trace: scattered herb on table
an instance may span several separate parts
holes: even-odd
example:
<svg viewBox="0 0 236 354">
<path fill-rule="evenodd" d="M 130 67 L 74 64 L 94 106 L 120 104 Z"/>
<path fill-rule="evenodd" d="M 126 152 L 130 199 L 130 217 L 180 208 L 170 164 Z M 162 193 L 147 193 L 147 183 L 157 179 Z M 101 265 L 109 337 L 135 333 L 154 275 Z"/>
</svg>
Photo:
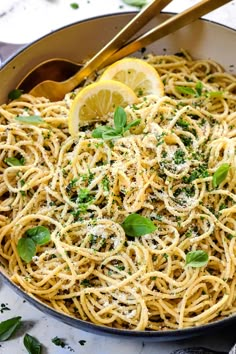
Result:
<svg viewBox="0 0 236 354">
<path fill-rule="evenodd" d="M 77 3 L 71 3 L 70 6 L 72 9 L 78 9 L 79 8 L 79 4 Z"/>
<path fill-rule="evenodd" d="M 3 313 L 5 313 L 3 312 L 11 309 L 9 308 L 7 303 L 5 304 L 6 303 L 1 303 L 0 312 Z"/>
<path fill-rule="evenodd" d="M 127 123 L 127 118 L 126 113 L 122 107 L 117 107 L 114 113 L 114 128 L 109 126 L 100 126 L 93 130 L 92 135 L 95 138 L 101 138 L 105 140 L 111 140 L 109 139 L 119 138 L 123 136 L 125 132 L 132 128 L 132 127 L 136 126 L 140 123 L 140 119 L 135 120 L 128 124 Z"/>
<path fill-rule="evenodd" d="M 55 337 L 51 340 L 52 342 L 53 343 L 57 346 L 59 346 L 63 348 L 66 346 L 65 341 L 62 339 L 56 336 L 57 337 Z"/>
<path fill-rule="evenodd" d="M 78 343 L 82 346 L 84 346 L 86 342 L 86 340 L 79 340 Z"/>
<path fill-rule="evenodd" d="M 40 343 L 36 338 L 32 336 L 27 333 L 26 333 L 23 340 L 25 348 L 26 348 L 29 354 L 40 354 L 41 352 L 42 347 Z"/>
<path fill-rule="evenodd" d="M 21 318 L 19 315 L 18 317 L 14 317 L 4 321 L 0 322 L 0 341 L 4 341 L 9 339 L 21 325 Z"/>
<path fill-rule="evenodd" d="M 205 251 L 201 250 L 195 250 L 197 251 L 192 251 L 187 253 L 186 258 L 186 265 L 188 265 L 194 268 L 197 268 L 205 266 L 208 262 L 209 256 L 208 258 L 208 254 Z"/>
<path fill-rule="evenodd" d="M 155 225 L 151 220 L 138 214 L 134 213 L 135 214 L 130 214 L 124 221 L 121 225 L 124 230 L 127 236 L 138 237 L 151 233 L 155 231 L 157 227 Z"/>
<path fill-rule="evenodd" d="M 135 6 L 141 8 L 146 5 L 147 5 L 147 0 L 123 0 L 124 3 L 131 6 Z"/>
</svg>

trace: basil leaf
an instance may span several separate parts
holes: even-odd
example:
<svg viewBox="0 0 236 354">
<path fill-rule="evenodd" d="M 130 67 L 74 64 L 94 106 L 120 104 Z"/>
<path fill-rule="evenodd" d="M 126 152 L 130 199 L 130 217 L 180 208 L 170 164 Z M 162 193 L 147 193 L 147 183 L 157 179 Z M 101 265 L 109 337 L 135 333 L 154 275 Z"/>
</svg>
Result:
<svg viewBox="0 0 236 354">
<path fill-rule="evenodd" d="M 8 99 L 13 100 L 18 98 L 21 97 L 21 96 L 23 92 L 22 90 L 18 89 L 12 89 L 14 90 L 10 91 L 8 95 Z"/>
<path fill-rule="evenodd" d="M 187 253 L 186 258 L 186 265 L 188 265 L 192 267 L 197 268 L 204 266 L 208 263 L 208 259 L 209 259 L 208 255 L 205 251 L 201 250 L 195 250 L 197 251 L 192 251 Z"/>
<path fill-rule="evenodd" d="M 21 317 L 14 317 L 7 320 L 0 322 L 0 342 L 9 339 L 19 327 L 21 324 Z"/>
<path fill-rule="evenodd" d="M 203 85 L 201 81 L 199 81 L 198 83 L 197 81 L 195 88 L 196 92 L 196 96 L 198 97 L 202 96 L 202 93 Z"/>
<path fill-rule="evenodd" d="M 149 219 L 138 214 L 134 213 L 135 214 L 130 214 L 124 221 L 121 225 L 124 230 L 126 234 L 126 235 L 134 237 L 139 237 L 153 232 L 157 229 L 153 222 Z"/>
<path fill-rule="evenodd" d="M 140 7 L 140 8 L 147 4 L 147 0 L 123 0 L 124 3 L 128 5 L 133 6 Z"/>
<path fill-rule="evenodd" d="M 132 122 L 127 125 L 127 119 L 126 114 L 123 108 L 118 106 L 115 111 L 114 116 L 114 121 L 115 129 L 111 127 L 107 126 L 101 126 L 92 131 L 92 136 L 95 138 L 101 138 L 105 140 L 109 140 L 122 137 L 124 133 L 125 132 L 130 129 L 130 128 L 139 124 L 141 120 L 139 119 L 136 120 Z"/>
<path fill-rule="evenodd" d="M 138 120 L 135 120 L 129 123 L 124 129 L 124 131 L 126 131 L 135 126 L 139 125 L 141 121 L 141 119 L 136 119 Z"/>
<path fill-rule="evenodd" d="M 43 226 L 39 226 L 29 229 L 26 231 L 26 235 L 32 239 L 35 243 L 39 245 L 43 245 L 49 242 L 50 240 L 50 233 L 49 229 Z"/>
<path fill-rule="evenodd" d="M 228 172 L 230 168 L 230 165 L 228 163 L 224 163 L 219 167 L 218 168 L 215 172 L 213 176 L 213 186 L 214 188 L 218 187 L 220 183 L 224 181 L 227 176 Z"/>
<path fill-rule="evenodd" d="M 223 91 L 209 91 L 207 94 L 207 96 L 212 98 L 217 97 L 222 97 L 223 95 Z"/>
<path fill-rule="evenodd" d="M 25 348 L 26 348 L 29 354 L 41 354 L 41 345 L 38 340 L 34 337 L 26 333 L 23 340 Z"/>
<path fill-rule="evenodd" d="M 108 140 L 116 138 L 120 138 L 123 136 L 120 133 L 115 130 L 111 130 L 113 131 L 108 131 L 103 133 L 102 137 L 104 140 Z"/>
<path fill-rule="evenodd" d="M 36 125 L 38 124 L 45 123 L 45 122 L 40 116 L 36 116 L 36 115 L 34 116 L 21 116 L 15 117 L 16 120 L 20 122 L 28 124 L 32 124 Z"/>
<path fill-rule="evenodd" d="M 126 126 L 127 118 L 125 110 L 121 107 L 118 106 L 115 111 L 114 114 L 114 124 L 117 132 L 122 132 L 123 128 Z"/>
<path fill-rule="evenodd" d="M 32 258 L 36 253 L 36 247 L 35 243 L 32 239 L 28 238 L 22 238 L 18 241 L 17 248 L 18 253 L 22 260 L 23 260 L 27 263 L 29 263 L 32 259 Z"/>
<path fill-rule="evenodd" d="M 12 158 L 8 158 L 4 159 L 4 162 L 9 166 L 20 166 L 24 165 L 22 158 L 21 160 L 20 160 L 14 157 L 10 157 Z"/>
<path fill-rule="evenodd" d="M 99 127 L 94 130 L 93 129 L 92 136 L 95 138 L 103 138 L 103 133 L 112 131 L 113 133 L 114 129 L 111 127 L 105 126 L 101 126 Z"/>
<path fill-rule="evenodd" d="M 196 92 L 193 88 L 185 86 L 175 86 L 176 90 L 180 93 L 190 95 L 195 95 L 196 93 Z"/>
</svg>

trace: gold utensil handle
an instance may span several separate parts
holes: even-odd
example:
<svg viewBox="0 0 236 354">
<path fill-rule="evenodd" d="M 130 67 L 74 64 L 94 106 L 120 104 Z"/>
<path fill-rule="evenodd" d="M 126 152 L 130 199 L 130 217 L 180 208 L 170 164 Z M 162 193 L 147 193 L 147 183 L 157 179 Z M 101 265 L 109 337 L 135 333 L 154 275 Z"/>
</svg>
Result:
<svg viewBox="0 0 236 354">
<path fill-rule="evenodd" d="M 105 66 L 114 62 L 122 58 L 131 54 L 157 40 L 164 37 L 169 34 L 187 25 L 196 20 L 200 17 L 229 2 L 233 0 L 203 0 L 197 4 L 184 11 L 183 12 L 172 17 L 133 41 L 129 43 L 122 48 L 111 57 L 103 63 Z"/>
<path fill-rule="evenodd" d="M 118 50 L 118 49 L 123 47 L 134 35 L 158 13 L 167 5 L 173 0 L 154 0 L 148 5 L 131 20 L 111 41 L 107 44 L 89 61 L 85 64 L 83 68 L 70 79 L 71 83 L 71 90 L 76 86 L 94 71 L 101 67 L 102 63 Z"/>
</svg>

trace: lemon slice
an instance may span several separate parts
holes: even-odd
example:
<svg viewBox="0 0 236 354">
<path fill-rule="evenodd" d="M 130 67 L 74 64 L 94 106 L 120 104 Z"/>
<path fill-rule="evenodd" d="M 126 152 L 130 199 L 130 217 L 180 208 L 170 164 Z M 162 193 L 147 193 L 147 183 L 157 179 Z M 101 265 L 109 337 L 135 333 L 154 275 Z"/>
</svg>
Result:
<svg viewBox="0 0 236 354">
<path fill-rule="evenodd" d="M 125 84 L 131 88 L 135 92 L 138 97 L 152 94 L 161 97 L 164 95 L 164 86 L 157 71 L 149 64 L 143 60 L 135 58 L 125 58 L 118 61 L 111 65 L 105 70 L 100 79 L 101 81 L 106 80 L 116 80 Z"/>
<path fill-rule="evenodd" d="M 69 131 L 72 136 L 77 135 L 79 126 L 83 126 L 96 121 L 104 121 L 108 118 L 110 113 L 114 112 L 117 106 L 125 107 L 130 104 L 136 103 L 138 99 L 133 90 L 124 84 L 116 81 L 108 80 L 104 80 L 89 85 L 82 89 L 76 96 L 71 106 L 68 119 Z"/>
</svg>

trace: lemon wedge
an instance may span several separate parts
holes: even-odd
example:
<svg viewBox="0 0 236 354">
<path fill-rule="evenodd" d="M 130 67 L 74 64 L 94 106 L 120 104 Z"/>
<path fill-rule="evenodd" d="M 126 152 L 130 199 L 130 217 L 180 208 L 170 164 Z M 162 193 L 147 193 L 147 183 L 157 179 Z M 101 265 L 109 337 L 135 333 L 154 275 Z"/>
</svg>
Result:
<svg viewBox="0 0 236 354">
<path fill-rule="evenodd" d="M 131 88 L 135 92 L 138 97 L 152 94 L 161 97 L 164 95 L 164 86 L 157 71 L 149 64 L 143 60 L 135 58 L 125 58 L 118 61 L 111 65 L 105 70 L 101 76 L 100 80 L 116 80 L 125 84 Z"/>
<path fill-rule="evenodd" d="M 70 109 L 68 119 L 69 131 L 72 136 L 76 136 L 78 133 L 79 126 L 83 126 L 96 121 L 105 121 L 109 116 L 109 114 L 115 111 L 116 107 L 120 106 L 125 107 L 130 104 L 136 103 L 138 99 L 136 95 L 131 88 L 120 82 L 116 81 L 108 80 L 104 80 L 89 85 L 82 89 L 75 97 Z"/>
</svg>

